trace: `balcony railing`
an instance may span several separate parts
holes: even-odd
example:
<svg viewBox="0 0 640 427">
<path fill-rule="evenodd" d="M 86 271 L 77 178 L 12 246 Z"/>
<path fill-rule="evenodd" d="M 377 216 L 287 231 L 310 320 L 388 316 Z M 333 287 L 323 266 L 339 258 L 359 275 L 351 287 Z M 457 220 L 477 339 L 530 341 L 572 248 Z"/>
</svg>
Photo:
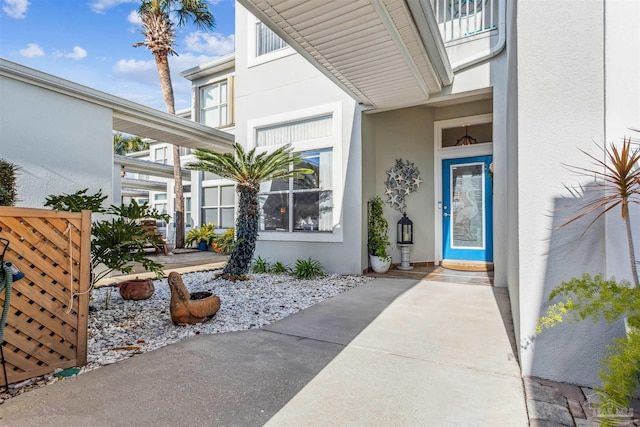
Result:
<svg viewBox="0 0 640 427">
<path fill-rule="evenodd" d="M 445 42 L 460 39 L 496 29 L 498 12 L 498 0 L 432 0 L 432 4 L 442 37 Z"/>
</svg>

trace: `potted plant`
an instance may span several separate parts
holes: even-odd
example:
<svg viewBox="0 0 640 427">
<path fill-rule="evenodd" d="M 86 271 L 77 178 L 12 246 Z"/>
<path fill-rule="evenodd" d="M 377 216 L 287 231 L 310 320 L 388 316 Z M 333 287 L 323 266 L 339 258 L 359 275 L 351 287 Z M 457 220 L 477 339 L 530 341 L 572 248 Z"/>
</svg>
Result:
<svg viewBox="0 0 640 427">
<path fill-rule="evenodd" d="M 53 195 L 47 196 L 45 205 L 56 210 L 79 212 L 86 209 L 96 213 L 107 214 L 110 218 L 96 221 L 92 224 L 91 257 L 92 285 L 114 271 L 129 273 L 133 272 L 133 263 L 139 263 L 147 270 L 155 273 L 158 278 L 163 277 L 162 265 L 153 261 L 145 256 L 144 248 L 158 244 L 138 220 L 145 218 L 161 219 L 167 221 L 169 217 L 149 207 L 147 203 L 139 204 L 134 200 L 129 205 L 114 206 L 104 209 L 102 204 L 107 197 L 99 190 L 95 195 L 87 195 L 88 188 L 72 194 Z M 121 294 L 126 300 L 130 290 L 132 294 L 139 295 L 134 286 L 126 286 L 127 292 Z M 142 286 L 147 288 L 148 298 L 153 294 L 153 290 L 148 281 L 140 281 Z M 130 299 L 142 299 L 137 297 Z"/>
<path fill-rule="evenodd" d="M 368 241 L 367 245 L 371 266 L 374 272 L 381 273 L 387 272 L 391 264 L 392 258 L 387 253 L 386 249 L 390 244 L 388 237 L 388 222 L 383 215 L 383 208 L 384 202 L 378 195 L 372 200 L 368 202 Z"/>
<path fill-rule="evenodd" d="M 206 251 L 216 237 L 215 232 L 215 225 L 212 223 L 202 224 L 201 228 L 196 227 L 190 230 L 185 237 L 185 241 L 186 245 L 191 246 L 197 243 L 199 250 Z"/>
<path fill-rule="evenodd" d="M 213 242 L 212 247 L 215 252 L 222 253 L 230 253 L 234 245 L 235 241 L 235 232 L 234 228 L 229 228 L 222 234 L 215 237 Z"/>
</svg>

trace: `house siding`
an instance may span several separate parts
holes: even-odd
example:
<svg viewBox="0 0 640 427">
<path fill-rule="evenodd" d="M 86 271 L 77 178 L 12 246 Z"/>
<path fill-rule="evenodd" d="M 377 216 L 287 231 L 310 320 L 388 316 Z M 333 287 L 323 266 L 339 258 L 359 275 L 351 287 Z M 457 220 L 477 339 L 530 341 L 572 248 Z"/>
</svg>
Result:
<svg viewBox="0 0 640 427">
<path fill-rule="evenodd" d="M 116 203 L 112 190 L 113 176 L 112 147 L 112 110 L 37 86 L 0 75 L 0 130 L 0 157 L 16 164 L 19 168 L 17 175 L 18 201 L 16 206 L 42 208 L 48 195 L 74 192 L 88 187 L 90 193 L 101 189 L 108 196 L 107 203 Z"/>
</svg>

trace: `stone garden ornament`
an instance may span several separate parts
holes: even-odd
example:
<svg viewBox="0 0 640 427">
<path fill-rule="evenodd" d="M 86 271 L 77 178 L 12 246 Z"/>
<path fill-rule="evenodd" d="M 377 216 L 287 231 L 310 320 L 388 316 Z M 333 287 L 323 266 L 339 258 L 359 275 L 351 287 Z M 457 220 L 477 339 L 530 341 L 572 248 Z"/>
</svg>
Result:
<svg viewBox="0 0 640 427">
<path fill-rule="evenodd" d="M 389 176 L 385 182 L 385 195 L 387 198 L 387 203 L 393 208 L 404 214 L 406 207 L 406 198 L 412 193 L 418 190 L 420 185 L 423 181 L 419 178 L 419 171 L 415 164 L 408 160 L 404 163 L 402 159 L 396 159 L 395 165 L 385 173 Z"/>
</svg>

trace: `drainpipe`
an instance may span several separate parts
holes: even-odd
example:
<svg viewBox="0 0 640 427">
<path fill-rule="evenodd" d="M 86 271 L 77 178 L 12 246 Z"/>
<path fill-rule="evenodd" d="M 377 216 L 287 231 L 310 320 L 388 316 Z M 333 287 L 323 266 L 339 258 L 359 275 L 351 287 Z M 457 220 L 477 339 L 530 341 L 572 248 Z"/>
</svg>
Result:
<svg viewBox="0 0 640 427">
<path fill-rule="evenodd" d="M 504 48 L 506 44 L 506 0 L 499 0 L 498 37 L 498 41 L 494 46 L 489 49 L 463 61 L 452 65 L 453 72 L 456 73 L 464 69 L 497 56 Z"/>
</svg>

